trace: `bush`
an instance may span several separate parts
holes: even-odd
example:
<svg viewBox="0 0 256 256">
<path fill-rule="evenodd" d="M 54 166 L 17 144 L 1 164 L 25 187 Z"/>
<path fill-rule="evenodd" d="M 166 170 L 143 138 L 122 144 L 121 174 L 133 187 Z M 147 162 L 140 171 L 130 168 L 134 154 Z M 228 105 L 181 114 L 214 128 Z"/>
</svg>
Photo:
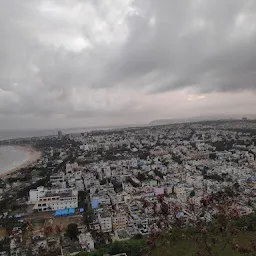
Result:
<svg viewBox="0 0 256 256">
<path fill-rule="evenodd" d="M 72 223 L 68 225 L 67 228 L 66 233 L 65 235 L 69 237 L 71 240 L 76 239 L 77 239 L 77 237 L 79 233 L 77 224 L 73 223 Z"/>
</svg>

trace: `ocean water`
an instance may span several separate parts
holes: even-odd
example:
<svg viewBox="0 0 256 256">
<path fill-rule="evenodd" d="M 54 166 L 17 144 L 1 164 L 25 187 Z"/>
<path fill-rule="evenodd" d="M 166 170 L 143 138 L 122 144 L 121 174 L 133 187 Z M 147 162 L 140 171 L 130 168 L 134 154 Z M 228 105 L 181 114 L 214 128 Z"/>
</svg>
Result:
<svg viewBox="0 0 256 256">
<path fill-rule="evenodd" d="M 0 129 L 0 141 L 3 140 L 10 139 L 23 138 L 36 137 L 53 136 L 55 135 L 56 136 L 58 132 L 58 130 L 25 130 L 21 131 L 17 130 L 18 131 L 13 130 L 9 131 L 1 131 Z M 76 133 L 86 132 L 96 129 L 94 128 L 81 128 L 77 129 L 65 129 L 61 130 L 63 134 Z"/>
<path fill-rule="evenodd" d="M 0 142 L 1 140 L 12 139 L 20 138 L 37 137 L 48 136 L 53 135 L 57 135 L 57 130 L 26 130 L 22 131 L 16 130 L 18 131 L 13 130 L 9 131 L 0 130 Z"/>
<path fill-rule="evenodd" d="M 29 159 L 30 153 L 21 149 L 16 148 L 9 146 L 0 146 L 0 174 L 12 169 L 24 163 Z M 0 141 L 3 140 L 19 138 L 39 137 L 48 136 L 52 136 L 57 135 L 57 129 L 53 129 L 51 130 L 43 130 L 13 131 L 15 130 L 10 131 L 6 131 L 0 130 Z M 72 129 L 62 129 L 63 134 L 77 133 L 88 132 L 95 130 L 103 130 L 123 128 L 128 127 L 128 125 L 123 126 L 119 126 L 101 127 L 76 128 Z M 129 126 L 135 126 L 134 124 Z"/>
<path fill-rule="evenodd" d="M 14 168 L 24 163 L 29 159 L 30 155 L 30 153 L 24 150 L 10 146 L 0 146 L 0 174 L 1 174 Z"/>
<path fill-rule="evenodd" d="M 58 131 L 57 129 L 49 129 L 47 130 L 21 130 L 23 131 L 17 130 L 18 131 L 12 130 L 8 131 L 0 130 L 0 141 L 2 140 L 20 138 L 39 137 L 48 136 L 52 136 L 57 135 Z M 98 127 L 77 128 L 66 129 L 62 129 L 63 134 L 80 133 L 85 132 L 89 132 L 95 130 L 103 130 L 114 129 L 125 128 L 130 126 L 137 126 L 135 125 L 122 125 L 118 126 Z"/>
</svg>

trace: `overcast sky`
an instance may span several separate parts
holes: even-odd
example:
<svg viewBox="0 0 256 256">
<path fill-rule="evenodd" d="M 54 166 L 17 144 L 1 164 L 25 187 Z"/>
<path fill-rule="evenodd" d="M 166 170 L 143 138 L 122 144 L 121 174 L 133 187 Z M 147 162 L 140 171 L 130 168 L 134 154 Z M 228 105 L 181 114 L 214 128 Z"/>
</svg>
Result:
<svg viewBox="0 0 256 256">
<path fill-rule="evenodd" d="M 256 114 L 256 0 L 95 0 L 1 0 L 0 5 L 0 129 L 56 128 L 106 125 L 146 123 L 155 119 L 185 117 L 219 114 Z"/>
</svg>

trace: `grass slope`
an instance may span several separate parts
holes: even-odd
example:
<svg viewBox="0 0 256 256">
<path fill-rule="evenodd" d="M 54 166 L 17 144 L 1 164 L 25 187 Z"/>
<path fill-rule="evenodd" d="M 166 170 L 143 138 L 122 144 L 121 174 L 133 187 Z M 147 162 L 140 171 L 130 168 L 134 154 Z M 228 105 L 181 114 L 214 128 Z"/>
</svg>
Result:
<svg viewBox="0 0 256 256">
<path fill-rule="evenodd" d="M 227 256 L 232 255 L 237 256 L 244 255 L 256 255 L 256 252 L 254 244 L 256 244 L 256 232 L 243 232 L 241 231 L 236 234 L 234 233 L 227 234 L 226 232 L 217 232 L 214 230 L 205 233 L 201 233 L 194 231 L 173 230 L 162 235 L 157 239 L 155 243 L 151 248 L 150 252 L 143 255 L 158 256 L 212 256 Z"/>
</svg>

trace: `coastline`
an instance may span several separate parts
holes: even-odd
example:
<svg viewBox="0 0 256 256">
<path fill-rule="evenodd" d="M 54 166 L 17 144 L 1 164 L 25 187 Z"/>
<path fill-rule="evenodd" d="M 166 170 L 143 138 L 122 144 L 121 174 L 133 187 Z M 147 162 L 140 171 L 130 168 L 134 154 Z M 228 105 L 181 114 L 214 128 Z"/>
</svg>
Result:
<svg viewBox="0 0 256 256">
<path fill-rule="evenodd" d="M 12 147 L 14 147 L 13 148 L 25 151 L 29 153 L 29 157 L 28 160 L 23 163 L 22 164 L 15 167 L 0 174 L 0 178 L 5 178 L 3 177 L 16 173 L 14 172 L 18 172 L 20 169 L 28 167 L 34 164 L 38 160 L 41 158 L 42 154 L 42 152 L 36 150 L 31 146 L 29 145 L 25 146 L 11 145 L 7 145 Z"/>
</svg>

